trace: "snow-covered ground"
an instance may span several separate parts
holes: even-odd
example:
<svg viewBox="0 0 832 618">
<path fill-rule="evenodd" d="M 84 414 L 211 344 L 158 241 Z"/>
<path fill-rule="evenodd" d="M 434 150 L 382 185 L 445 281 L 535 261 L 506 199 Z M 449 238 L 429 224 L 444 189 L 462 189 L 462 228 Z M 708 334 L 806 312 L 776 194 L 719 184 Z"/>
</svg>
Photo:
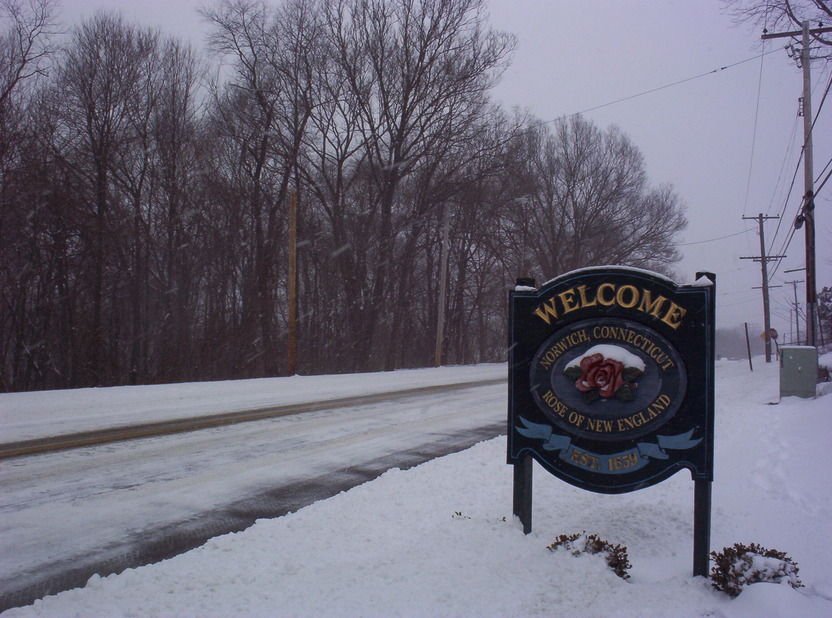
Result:
<svg viewBox="0 0 832 618">
<path fill-rule="evenodd" d="M 104 388 L 91 388 L 0 394 L 0 442 L 8 442 L 151 422 L 333 399 L 470 381 L 506 377 L 505 366 L 497 363 L 466 366 L 408 370 L 389 372 L 319 376 L 298 376 L 279 378 Z"/>
<path fill-rule="evenodd" d="M 354 404 L 204 430 L 128 441 L 0 461 L 0 610 L 82 583 L 93 573 L 106 575 L 160 556 L 159 548 L 180 547 L 249 525 L 255 517 L 275 517 L 378 476 L 392 465 L 415 465 L 438 455 L 457 451 L 499 434 L 505 426 L 505 364 L 445 370 L 431 369 L 317 379 L 321 388 L 303 388 L 316 380 L 294 378 L 205 384 L 201 398 L 193 385 L 180 385 L 183 396 L 172 396 L 170 386 L 77 391 L 0 396 L 0 407 L 22 417 L 7 434 L 53 431 L 53 419 L 60 419 L 65 432 L 74 432 L 73 413 L 85 427 L 107 428 L 107 423 L 132 424 L 144 421 L 149 413 L 160 419 L 176 400 L 193 410 L 233 410 L 256 398 L 259 405 L 289 400 L 306 401 L 349 394 Z M 433 389 L 413 395 L 414 386 L 435 386 L 461 379 L 463 384 L 496 378 L 498 384 L 446 391 Z M 388 391 L 402 387 L 410 396 L 358 404 L 355 395 Z M 88 409 L 107 410 L 97 422 Z M 11 398 L 17 405 L 3 406 Z"/>
<path fill-rule="evenodd" d="M 745 362 L 720 362 L 717 369 L 716 456 L 711 547 L 717 550 L 737 542 L 754 542 L 786 552 L 800 565 L 801 590 L 784 585 L 755 584 L 733 600 L 713 590 L 706 579 L 691 577 L 693 484 L 684 471 L 655 487 L 612 497 L 578 490 L 536 468 L 533 533 L 526 537 L 511 513 L 511 467 L 506 465 L 504 437 L 405 471 L 394 469 L 373 481 L 280 518 L 260 521 L 244 532 L 215 538 L 197 549 L 164 562 L 104 578 L 93 577 L 85 588 L 68 591 L 2 614 L 8 616 L 502 616 L 515 615 L 644 616 L 832 616 L 832 493 L 827 475 L 832 466 L 832 396 L 778 401 L 777 365 L 756 362 L 753 374 Z M 612 574 L 600 556 L 578 556 L 545 549 L 558 535 L 585 531 L 628 547 L 632 576 L 627 582 Z"/>
</svg>

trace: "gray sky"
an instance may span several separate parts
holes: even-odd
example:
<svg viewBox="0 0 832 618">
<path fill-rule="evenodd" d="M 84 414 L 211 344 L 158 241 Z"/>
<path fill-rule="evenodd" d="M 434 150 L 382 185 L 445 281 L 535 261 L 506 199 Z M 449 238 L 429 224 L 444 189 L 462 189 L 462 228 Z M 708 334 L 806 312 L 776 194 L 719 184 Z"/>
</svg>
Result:
<svg viewBox="0 0 832 618">
<path fill-rule="evenodd" d="M 684 259 L 676 268 L 681 282 L 690 281 L 697 270 L 717 272 L 719 327 L 763 323 L 761 293 L 751 287 L 761 285 L 760 264 L 740 257 L 760 255 L 757 221 L 742 220 L 742 216 L 783 215 L 782 223 L 771 219 L 764 226 L 769 253 L 781 254 L 803 192 L 803 169 L 799 168 L 790 197 L 786 200 L 802 146 L 802 118 L 797 118 L 798 100 L 802 93 L 802 73 L 782 49 L 789 39 L 771 40 L 761 49 L 759 34 L 748 25 L 735 26 L 716 0 L 601 0 L 490 0 L 491 25 L 519 37 L 513 62 L 494 92 L 506 107 L 520 106 L 545 121 L 580 112 L 602 128 L 617 124 L 642 151 L 652 184 L 671 183 L 686 203 L 689 226 L 682 238 Z M 62 0 L 64 18 L 70 24 L 102 7 L 121 10 L 125 17 L 199 40 L 203 29 L 195 10 L 200 0 Z M 792 286 L 783 282 L 806 279 L 803 272 L 783 273 L 804 266 L 804 240 L 800 229 L 784 251 L 788 256 L 773 275 L 772 302 L 772 325 L 787 337 L 790 331 L 789 308 L 794 296 Z M 832 180 L 816 198 L 817 290 L 832 283 Z M 827 101 L 817 118 L 814 135 L 814 174 L 817 179 L 832 156 L 832 100 Z M 813 107 L 816 112 L 830 77 L 813 64 Z M 594 108 L 657 88 L 662 89 L 615 104 Z M 805 286 L 798 284 L 798 302 L 805 303 Z M 707 75 L 666 88 L 662 87 L 703 74 Z M 776 50 L 760 58 L 760 51 Z"/>
</svg>

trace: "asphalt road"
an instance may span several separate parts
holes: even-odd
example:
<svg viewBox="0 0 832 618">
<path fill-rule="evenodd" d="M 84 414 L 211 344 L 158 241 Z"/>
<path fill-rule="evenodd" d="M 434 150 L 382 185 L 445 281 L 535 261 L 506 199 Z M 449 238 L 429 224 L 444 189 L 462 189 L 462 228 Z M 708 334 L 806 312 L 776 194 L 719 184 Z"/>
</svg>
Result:
<svg viewBox="0 0 832 618">
<path fill-rule="evenodd" d="M 103 576 L 165 559 L 193 548 L 218 535 L 243 530 L 260 518 L 278 517 L 372 479 L 393 467 L 407 468 L 502 434 L 505 430 L 505 388 L 504 384 L 406 394 L 372 403 L 331 408 L 190 432 L 12 458 L 0 462 L 0 484 L 3 488 L 0 522 L 0 611 L 29 603 L 46 595 L 81 586 L 94 574 Z"/>
</svg>

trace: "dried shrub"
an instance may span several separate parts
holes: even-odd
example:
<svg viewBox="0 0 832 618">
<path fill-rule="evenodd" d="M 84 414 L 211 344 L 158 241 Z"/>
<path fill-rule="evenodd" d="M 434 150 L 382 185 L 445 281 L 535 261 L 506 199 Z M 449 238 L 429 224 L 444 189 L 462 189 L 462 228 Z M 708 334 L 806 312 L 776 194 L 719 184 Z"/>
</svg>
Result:
<svg viewBox="0 0 832 618">
<path fill-rule="evenodd" d="M 760 582 L 780 583 L 786 581 L 794 588 L 804 587 L 797 576 L 799 570 L 797 564 L 783 552 L 766 548 L 754 543 L 748 545 L 736 543 L 731 547 L 726 547 L 720 552 L 710 552 L 714 562 L 711 572 L 712 586 L 732 597 L 737 597 L 745 586 Z"/>
<path fill-rule="evenodd" d="M 556 551 L 561 548 L 571 552 L 575 556 L 585 553 L 592 554 L 603 554 L 608 567 L 618 576 L 625 580 L 630 577 L 626 569 L 633 567 L 629 562 L 627 548 L 620 545 L 613 545 L 594 534 L 587 535 L 585 531 L 581 533 L 569 535 L 560 535 L 552 544 L 546 547 L 551 551 Z"/>
</svg>

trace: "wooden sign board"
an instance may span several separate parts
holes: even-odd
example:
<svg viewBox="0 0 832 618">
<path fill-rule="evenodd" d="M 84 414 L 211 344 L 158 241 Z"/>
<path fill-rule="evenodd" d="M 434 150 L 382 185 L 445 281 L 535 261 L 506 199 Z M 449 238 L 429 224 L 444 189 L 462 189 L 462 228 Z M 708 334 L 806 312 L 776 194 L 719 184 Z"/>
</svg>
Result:
<svg viewBox="0 0 832 618">
<path fill-rule="evenodd" d="M 509 346 L 508 463 L 515 465 L 515 509 L 530 532 L 531 458 L 557 477 L 581 489 L 610 494 L 629 492 L 657 484 L 685 467 L 697 482 L 707 483 L 708 507 L 713 470 L 713 446 L 715 279 L 709 272 L 698 276 L 696 284 L 680 285 L 656 273 L 619 266 L 577 270 L 550 281 L 539 289 L 520 286 L 510 293 Z"/>
</svg>

